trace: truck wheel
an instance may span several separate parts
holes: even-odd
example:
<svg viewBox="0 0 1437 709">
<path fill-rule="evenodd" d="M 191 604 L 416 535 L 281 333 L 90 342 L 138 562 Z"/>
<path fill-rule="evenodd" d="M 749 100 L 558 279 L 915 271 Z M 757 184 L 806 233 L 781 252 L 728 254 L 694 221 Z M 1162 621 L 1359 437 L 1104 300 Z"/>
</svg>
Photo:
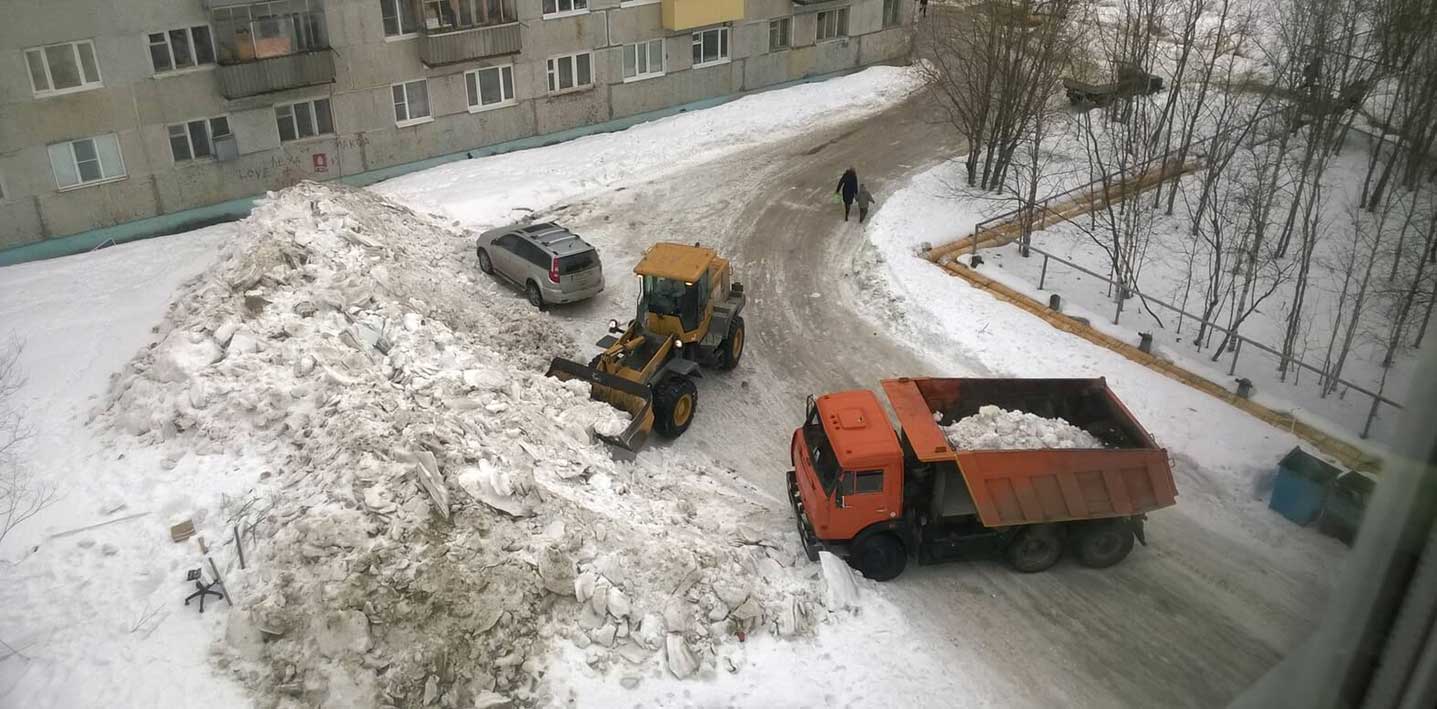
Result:
<svg viewBox="0 0 1437 709">
<path fill-rule="evenodd" d="M 738 316 L 732 321 L 727 337 L 721 346 L 719 366 L 723 370 L 731 370 L 735 368 L 742 356 L 745 343 L 745 325 L 742 317 Z"/>
<path fill-rule="evenodd" d="M 689 428 L 696 410 L 697 398 L 696 387 L 690 378 L 675 374 L 663 380 L 656 389 L 654 400 L 655 416 L 655 424 L 659 433 L 668 439 L 677 438 Z"/>
<path fill-rule="evenodd" d="M 1114 565 L 1123 560 L 1132 550 L 1134 543 L 1133 535 L 1129 526 L 1120 522 L 1107 522 L 1087 525 L 1079 531 L 1075 546 L 1075 552 L 1080 563 L 1091 568 L 1106 568 Z"/>
<path fill-rule="evenodd" d="M 1025 573 L 1036 573 L 1052 567 L 1061 557 L 1063 550 L 1061 539 L 1056 526 L 1044 524 L 1027 527 L 1019 532 L 1009 544 L 1006 550 L 1006 557 L 1011 566 L 1018 571 Z"/>
<path fill-rule="evenodd" d="M 860 572 L 869 579 L 880 582 L 890 580 L 901 574 L 906 564 L 906 553 L 900 541 L 891 534 L 884 533 L 872 536 L 865 540 L 861 547 L 857 549 L 852 558 Z"/>
</svg>

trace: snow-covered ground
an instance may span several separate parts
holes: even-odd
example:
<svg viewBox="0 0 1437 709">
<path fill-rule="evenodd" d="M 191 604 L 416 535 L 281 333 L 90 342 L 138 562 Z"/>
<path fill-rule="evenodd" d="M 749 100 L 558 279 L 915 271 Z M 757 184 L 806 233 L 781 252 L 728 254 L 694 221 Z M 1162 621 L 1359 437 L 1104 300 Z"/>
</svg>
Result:
<svg viewBox="0 0 1437 709">
<path fill-rule="evenodd" d="M 265 206 L 251 220 L 50 262 L 7 268 L 0 279 L 1 320 L 25 341 L 23 403 L 40 434 L 24 452 L 24 462 L 58 487 L 62 500 L 12 534 L 0 550 L 0 696 L 23 707 L 154 706 L 177 696 L 209 706 L 245 706 L 251 694 L 349 706 L 378 702 L 377 691 L 402 705 L 437 699 L 482 704 L 500 696 L 549 704 L 605 696 L 714 704 L 757 699 L 754 688 L 789 683 L 795 703 L 820 685 L 859 703 L 900 695 L 916 705 L 939 693 L 952 671 L 902 652 L 907 641 L 900 615 L 881 598 L 844 599 L 864 612 L 830 616 L 818 568 L 800 564 L 789 530 L 745 524 L 752 494 L 713 463 L 652 454 L 636 465 L 614 465 L 585 431 L 609 411 L 539 374 L 548 356 L 573 353 L 573 341 L 472 273 L 456 280 L 447 257 L 469 249 L 463 232 L 348 191 L 304 186 Z M 720 108 L 563 145 L 439 169 L 378 188 L 476 224 L 493 223 L 631 178 L 863 116 L 903 98 L 915 85 L 903 69 L 878 68 L 833 81 L 750 97 Z M 235 605 L 211 599 L 204 616 L 178 602 L 190 589 L 183 572 L 212 560 L 225 577 Z M 889 658 L 890 684 L 872 684 L 860 672 L 835 685 L 833 654 L 854 649 Z M 432 499 L 446 499 L 457 534 L 441 544 L 428 531 Z M 169 541 L 169 525 L 191 519 L 209 548 Z M 479 167 L 514 179 L 472 200 Z M 232 533 L 257 521 L 243 536 L 250 567 L 240 571 Z M 384 595 L 383 588 L 421 593 L 411 600 Z M 673 676 L 691 673 L 710 680 L 680 684 Z"/>
</svg>

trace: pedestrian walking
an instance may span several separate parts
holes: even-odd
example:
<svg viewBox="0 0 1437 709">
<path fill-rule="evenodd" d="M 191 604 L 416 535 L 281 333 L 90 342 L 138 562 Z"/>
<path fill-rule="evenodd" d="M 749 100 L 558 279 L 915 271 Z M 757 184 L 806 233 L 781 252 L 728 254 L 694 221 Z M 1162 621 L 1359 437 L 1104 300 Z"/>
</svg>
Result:
<svg viewBox="0 0 1437 709">
<path fill-rule="evenodd" d="M 842 175 L 838 183 L 835 193 L 841 196 L 844 207 L 844 221 L 848 220 L 852 205 L 857 195 L 859 184 L 857 173 L 853 167 L 849 167 Z"/>
<path fill-rule="evenodd" d="M 929 2 L 926 0 L 919 0 L 920 14 L 922 17 L 926 17 Z"/>
<path fill-rule="evenodd" d="M 859 220 L 860 224 L 864 223 L 870 207 L 875 200 L 869 191 L 866 184 L 862 184 L 857 192 L 855 200 L 859 210 Z"/>
</svg>

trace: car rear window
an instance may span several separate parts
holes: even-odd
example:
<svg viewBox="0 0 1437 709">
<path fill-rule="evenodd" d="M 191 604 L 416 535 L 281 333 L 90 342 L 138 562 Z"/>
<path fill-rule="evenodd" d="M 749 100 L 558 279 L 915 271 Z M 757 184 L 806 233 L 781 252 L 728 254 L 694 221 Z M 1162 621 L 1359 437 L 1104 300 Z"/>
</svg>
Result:
<svg viewBox="0 0 1437 709">
<path fill-rule="evenodd" d="M 590 269 L 597 264 L 596 254 L 593 250 L 560 257 L 559 263 L 559 273 L 562 275 L 569 275 Z"/>
</svg>

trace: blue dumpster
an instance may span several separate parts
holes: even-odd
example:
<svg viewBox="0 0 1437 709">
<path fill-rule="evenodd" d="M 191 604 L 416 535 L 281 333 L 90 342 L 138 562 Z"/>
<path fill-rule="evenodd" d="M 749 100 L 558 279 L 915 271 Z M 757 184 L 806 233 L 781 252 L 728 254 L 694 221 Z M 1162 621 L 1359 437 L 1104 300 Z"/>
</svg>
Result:
<svg viewBox="0 0 1437 709">
<path fill-rule="evenodd" d="M 1370 476 L 1357 471 L 1348 471 L 1337 478 L 1330 487 L 1319 523 L 1319 530 L 1342 541 L 1350 546 L 1355 538 L 1368 502 L 1376 489 L 1376 480 Z"/>
<path fill-rule="evenodd" d="M 1339 469 L 1299 449 L 1295 448 L 1279 462 L 1275 483 L 1270 500 L 1269 507 L 1293 522 L 1305 526 L 1317 519 L 1322 510 L 1328 487 L 1341 473 Z"/>
</svg>

